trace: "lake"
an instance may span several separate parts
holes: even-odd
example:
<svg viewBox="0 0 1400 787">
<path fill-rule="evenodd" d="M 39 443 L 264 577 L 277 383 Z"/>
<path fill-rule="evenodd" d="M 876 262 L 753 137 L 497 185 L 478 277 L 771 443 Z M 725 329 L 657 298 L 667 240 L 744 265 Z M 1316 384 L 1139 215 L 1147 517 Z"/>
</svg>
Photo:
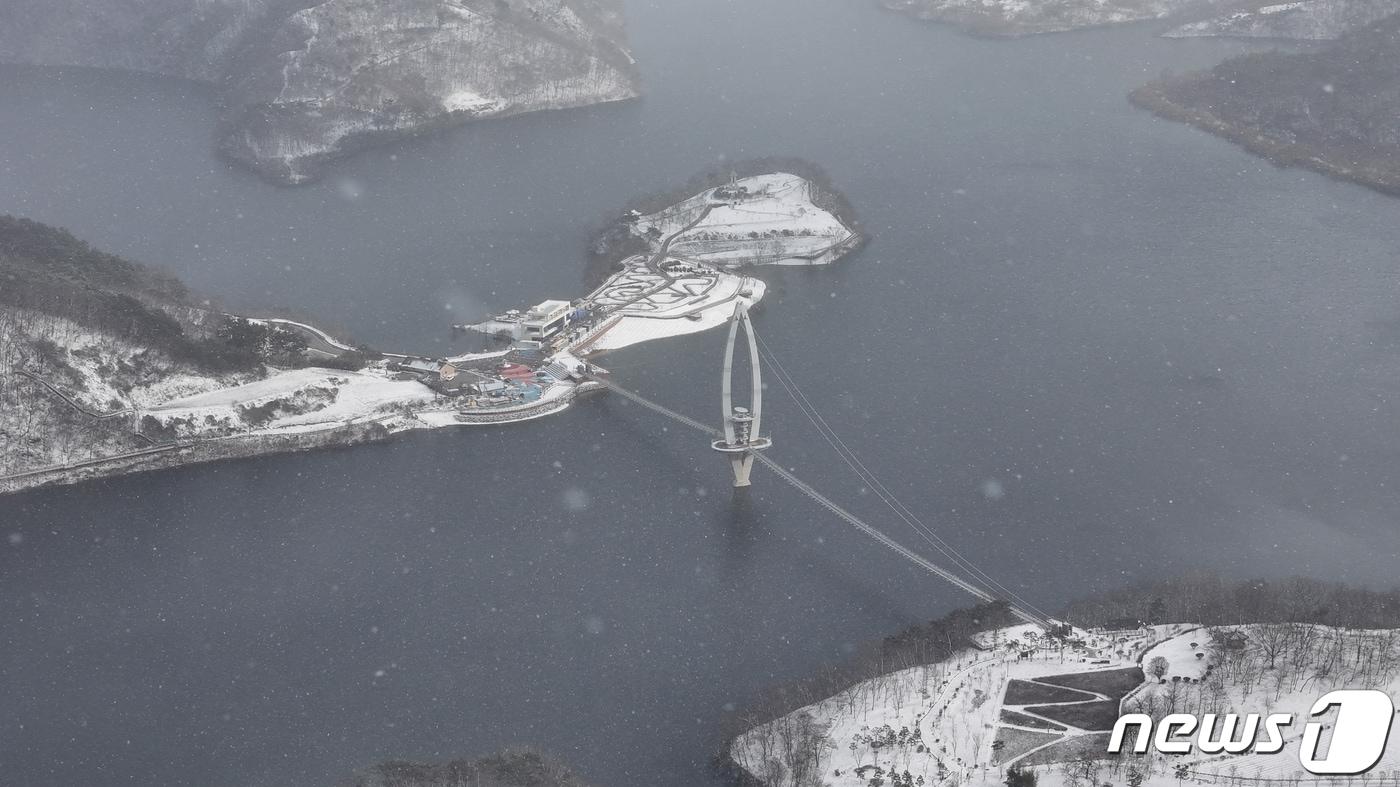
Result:
<svg viewBox="0 0 1400 787">
<path fill-rule="evenodd" d="M 823 164 L 860 212 L 873 242 L 830 270 L 761 270 L 771 289 L 754 323 L 809 398 L 890 489 L 973 561 L 1042 608 L 1127 582 L 1207 568 L 1238 577 L 1300 574 L 1389 587 L 1400 545 L 1400 308 L 1395 299 L 1400 201 L 1308 172 L 1279 169 L 1221 140 L 1130 107 L 1126 91 L 1165 72 L 1203 67 L 1261 43 L 1159 39 L 1154 24 L 1012 41 L 979 40 L 882 12 L 866 2 L 630 2 L 630 33 L 647 95 L 629 104 L 493 121 L 371 151 L 333 166 L 324 182 L 294 190 L 274 187 L 215 158 L 212 97 L 200 86 L 124 74 L 0 68 L 0 210 L 65 226 L 100 247 L 172 269 L 195 288 L 248 311 L 288 305 L 381 349 L 444 354 L 457 347 L 448 326 L 547 298 L 581 295 L 588 234 L 638 194 L 668 189 L 725 158 L 798 155 Z M 522 743 L 546 747 L 601 785 L 708 785 L 719 720 L 770 686 L 840 660 L 868 641 L 971 601 L 838 521 L 760 468 L 748 500 L 731 500 L 727 467 L 703 439 L 605 394 L 548 419 L 504 428 L 416 433 L 382 445 L 186 468 L 0 498 L 0 767 L 12 785 L 328 786 L 381 758 L 451 759 Z M 620 383 L 694 417 L 716 418 L 722 335 L 711 333 L 633 348 L 601 359 Z M 865 492 L 775 386 L 765 408 L 777 460 L 912 547 L 922 543 Z"/>
</svg>

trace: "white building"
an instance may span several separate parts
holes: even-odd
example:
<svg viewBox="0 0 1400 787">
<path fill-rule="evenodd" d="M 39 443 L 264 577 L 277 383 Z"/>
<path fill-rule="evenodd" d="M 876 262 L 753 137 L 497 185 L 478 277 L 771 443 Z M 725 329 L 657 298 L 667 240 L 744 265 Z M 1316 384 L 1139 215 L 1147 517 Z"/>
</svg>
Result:
<svg viewBox="0 0 1400 787">
<path fill-rule="evenodd" d="M 525 315 L 521 323 L 523 339 L 541 341 L 549 338 L 563 330 L 567 322 L 571 306 L 568 301 L 558 300 L 546 300 L 531 308 Z"/>
</svg>

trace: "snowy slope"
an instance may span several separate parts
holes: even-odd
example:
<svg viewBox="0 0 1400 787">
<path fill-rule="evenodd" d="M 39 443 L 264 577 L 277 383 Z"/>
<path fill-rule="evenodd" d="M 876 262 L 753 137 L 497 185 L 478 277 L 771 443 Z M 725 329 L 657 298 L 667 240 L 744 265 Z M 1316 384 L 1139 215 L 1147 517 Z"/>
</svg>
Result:
<svg viewBox="0 0 1400 787">
<path fill-rule="evenodd" d="M 1239 10 L 1209 19 L 1185 24 L 1163 34 L 1168 37 L 1232 36 L 1305 40 L 1332 40 L 1351 30 L 1371 23 L 1391 14 L 1400 13 L 1400 0 L 1300 0 L 1293 2 L 1263 4 L 1256 8 Z"/>
<path fill-rule="evenodd" d="M 731 745 L 732 760 L 769 787 L 796 787 L 820 782 L 831 787 L 867 787 L 878 779 L 887 786 L 907 771 L 913 783 L 1000 787 L 1008 764 L 1023 764 L 1035 753 L 1065 752 L 1045 758 L 1058 764 L 1033 764 L 1041 787 L 1121 783 L 1129 766 L 1142 773 L 1147 787 L 1181 787 L 1174 769 L 1182 765 L 1193 782 L 1220 784 L 1242 777 L 1280 780 L 1273 787 L 1289 787 L 1290 780 L 1307 777 L 1297 758 L 1302 725 L 1314 700 L 1334 688 L 1374 688 L 1400 698 L 1400 630 L 1353 630 L 1301 624 L 1249 625 L 1209 629 L 1184 623 L 1129 632 L 1076 632 L 1084 647 L 1062 652 L 1025 627 L 1001 629 L 979 637 L 984 649 L 968 649 L 941 663 L 905 670 L 869 681 L 744 733 Z M 1009 718 L 1007 689 L 1012 680 L 1029 681 L 1036 692 L 1059 690 L 1036 681 L 1047 676 L 1111 674 L 1161 656 L 1169 665 L 1161 683 L 1151 678 L 1126 693 L 1120 704 L 1123 712 L 1144 712 L 1158 719 L 1167 713 L 1294 713 L 1301 722 L 1284 730 L 1289 746 L 1279 754 L 1157 756 L 1063 765 L 1083 752 L 1098 757 L 1107 748 L 1104 736 L 1062 724 L 1051 730 L 1026 707 L 1052 699 L 1021 696 Z M 1400 772 L 1400 743 L 1393 740 L 1375 771 L 1382 775 Z M 1084 742 L 1082 749 L 1048 747 L 1071 739 Z M 999 739 L 1019 749 L 993 747 Z"/>
<path fill-rule="evenodd" d="M 265 379 L 168 401 L 142 409 L 141 413 L 175 428 L 180 437 L 223 435 L 238 431 L 279 430 L 290 428 L 337 428 L 348 422 L 383 414 L 394 409 L 426 405 L 438 398 L 431 390 L 416 381 L 393 381 L 383 373 L 343 371 L 309 368 L 274 373 Z"/>
<path fill-rule="evenodd" d="M 327 160 L 368 143 L 475 119 L 629 99 L 638 95 L 637 71 L 627 47 L 619 0 L 323 0 L 10 0 L 0 5 L 0 62 L 123 69 L 156 73 L 213 84 L 219 91 L 221 151 L 280 182 L 299 183 L 315 177 Z"/>
<path fill-rule="evenodd" d="M 806 265 L 827 264 L 834 261 L 860 239 L 856 233 L 828 211 L 815 204 L 813 197 L 814 183 L 790 173 L 773 173 L 738 179 L 735 186 L 747 190 L 747 197 L 727 199 L 716 195 L 718 190 L 710 189 L 662 211 L 640 217 L 633 226 L 638 235 L 649 238 L 675 236 L 669 251 L 676 258 L 723 266 L 775 264 Z"/>
</svg>

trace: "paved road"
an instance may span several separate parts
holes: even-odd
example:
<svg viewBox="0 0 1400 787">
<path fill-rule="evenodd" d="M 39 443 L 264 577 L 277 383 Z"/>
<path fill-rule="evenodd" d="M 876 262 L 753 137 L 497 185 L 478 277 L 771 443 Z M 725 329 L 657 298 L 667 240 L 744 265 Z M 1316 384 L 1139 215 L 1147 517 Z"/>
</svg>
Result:
<svg viewBox="0 0 1400 787">
<path fill-rule="evenodd" d="M 657 251 L 647 262 L 648 269 L 663 279 L 662 283 L 616 306 L 614 310 L 623 309 L 672 285 L 675 281 L 675 277 L 663 269 L 661 265 L 669 254 L 669 250 L 676 238 L 697 226 L 706 219 L 716 205 L 712 203 L 706 205 L 704 209 L 696 219 L 666 238 Z"/>
<path fill-rule="evenodd" d="M 304 338 L 307 343 L 308 351 L 327 358 L 335 358 L 354 348 L 333 338 L 328 334 L 312 326 L 285 319 L 270 318 L 259 321 L 271 324 L 294 333 Z"/>
</svg>

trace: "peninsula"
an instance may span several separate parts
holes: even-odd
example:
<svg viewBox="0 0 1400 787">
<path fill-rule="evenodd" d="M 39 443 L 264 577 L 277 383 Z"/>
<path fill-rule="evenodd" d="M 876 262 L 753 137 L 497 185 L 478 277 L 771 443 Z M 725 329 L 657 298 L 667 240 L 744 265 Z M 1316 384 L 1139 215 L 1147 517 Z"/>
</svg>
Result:
<svg viewBox="0 0 1400 787">
<path fill-rule="evenodd" d="M 177 281 L 145 267 L 92 249 L 66 232 L 21 219 L 0 219 L 0 272 L 8 281 L 0 291 L 0 414 L 0 492 L 212 460 L 374 441 L 408 430 L 514 423 L 563 411 L 579 394 L 604 388 L 598 355 L 634 344 L 701 331 L 724 323 L 739 304 L 751 306 L 765 295 L 765 283 L 744 271 L 756 265 L 828 265 L 861 244 L 859 231 L 819 203 L 844 204 L 804 177 L 778 172 L 730 179 L 654 213 L 628 211 L 618 222 L 635 242 L 602 284 L 581 298 L 546 300 L 531 308 L 512 310 L 471 328 L 502 338 L 500 348 L 446 358 L 372 351 L 334 337 L 313 325 L 279 318 L 236 316 L 199 304 Z"/>
<path fill-rule="evenodd" d="M 1212 576 L 1198 576 L 1123 591 L 1071 605 L 1064 616 L 1081 624 L 1058 623 L 1050 630 L 1011 621 L 1004 607 L 994 604 L 962 611 L 887 639 L 841 683 L 815 699 L 799 695 L 751 714 L 724 754 L 744 781 L 771 787 L 925 787 L 963 785 L 978 787 L 1082 787 L 1109 783 L 1151 787 L 1179 787 L 1184 780 L 1227 785 L 1237 778 L 1260 787 L 1284 787 L 1310 777 L 1297 760 L 1303 725 L 1286 728 L 1281 753 L 1107 754 L 1110 732 L 1122 713 L 1141 713 L 1158 720 L 1171 713 L 1209 714 L 1290 713 L 1305 719 L 1315 699 L 1335 688 L 1370 688 L 1400 695 L 1400 594 L 1371 592 L 1305 579 L 1227 584 Z M 1393 772 L 1400 764 L 1400 747 L 1390 746 L 1375 772 Z"/>
<path fill-rule="evenodd" d="M 1346 33 L 1317 51 L 1299 53 L 1263 52 L 1230 59 L 1208 71 L 1155 81 L 1131 93 L 1132 102 L 1168 119 L 1186 122 L 1232 141 L 1280 165 L 1305 167 L 1393 194 L 1400 194 L 1400 64 L 1393 55 L 1400 47 L 1400 12 Z"/>
<path fill-rule="evenodd" d="M 315 179 L 329 161 L 370 144 L 472 120 L 630 99 L 638 95 L 638 73 L 627 47 L 620 0 L 398 0 L 154 0 L 138 3 L 97 0 L 15 0 L 0 7 L 0 62 L 47 66 L 75 66 L 147 72 L 207 83 L 215 88 L 220 113 L 219 150 L 278 183 L 296 184 Z"/>
</svg>

